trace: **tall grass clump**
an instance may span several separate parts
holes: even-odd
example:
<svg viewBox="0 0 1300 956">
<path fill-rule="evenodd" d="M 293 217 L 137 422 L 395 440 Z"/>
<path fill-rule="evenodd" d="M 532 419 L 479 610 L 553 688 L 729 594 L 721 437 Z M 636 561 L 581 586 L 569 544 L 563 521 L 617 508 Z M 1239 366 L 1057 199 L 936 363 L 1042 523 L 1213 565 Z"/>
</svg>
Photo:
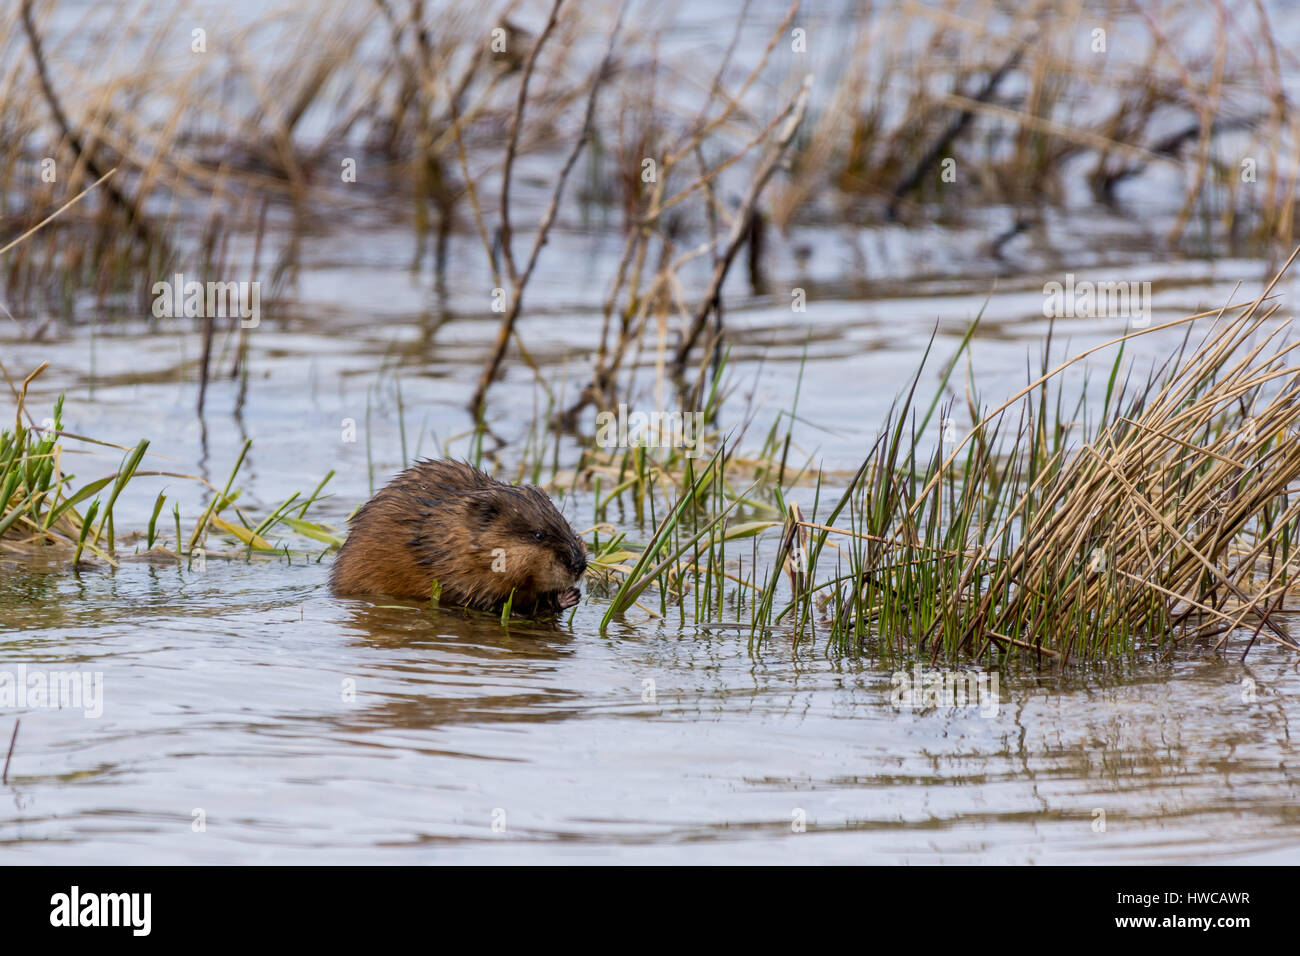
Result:
<svg viewBox="0 0 1300 956">
<path fill-rule="evenodd" d="M 332 471 L 305 500 L 296 492 L 260 522 L 234 504 L 240 493 L 233 485 L 252 441 L 245 444 L 223 489 L 219 490 L 197 476 L 141 468 L 150 444 L 146 439 L 130 448 L 64 431 L 62 395 L 55 402 L 52 419 L 38 428 L 26 409 L 27 391 L 32 381 L 49 365 L 45 363 L 25 378 L 16 392 L 15 426 L 0 430 L 0 554 L 20 560 L 38 555 L 75 565 L 91 557 L 116 568 L 129 540 L 132 554 L 139 551 L 140 532 L 120 536 L 116 521 L 118 499 L 128 484 L 149 478 L 168 478 L 200 483 L 211 493 L 206 507 L 188 535 L 182 532 L 179 507 L 175 508 L 175 534 L 167 548 L 166 535 L 159 532 L 158 523 L 166 493 L 158 493 L 144 536 L 146 551 L 185 562 L 201 551 L 205 557 L 250 557 L 255 553 L 291 555 L 288 544 L 274 542 L 273 533 L 279 528 L 334 549 L 342 543 L 331 527 L 305 519 L 308 507 L 319 500 Z M 65 470 L 65 440 L 122 455 L 116 471 L 83 483 Z M 208 540 L 215 529 L 236 546 L 233 550 Z"/>
<path fill-rule="evenodd" d="M 726 462 L 720 450 L 667 512 L 637 562 L 620 566 L 624 579 L 604 624 L 656 586 L 664 604 L 692 600 L 694 621 L 719 621 L 727 610 L 760 641 L 777 626 L 799 638 L 820 636 L 830 651 L 891 657 L 925 655 L 932 659 L 1028 657 L 1040 661 L 1108 660 L 1199 641 L 1220 650 L 1231 641 L 1245 654 L 1260 640 L 1300 650 L 1280 616 L 1297 571 L 1293 546 L 1300 521 L 1300 444 L 1295 440 L 1300 409 L 1300 368 L 1277 305 L 1265 305 L 1277 280 L 1249 304 L 1138 329 L 1051 367 L 991 411 L 968 388 L 966 409 L 973 424 L 961 439 L 936 442 L 934 422 L 954 414 L 940 402 L 953 362 L 934 397 L 919 395 L 920 372 L 891 409 L 869 454 L 836 496 L 825 495 L 820 477 L 808 519 L 777 485 L 774 496 L 786 512 L 774 559 L 760 562 L 757 544 L 747 574 L 725 558 L 726 528 L 759 536 L 779 521 L 737 522 L 730 516 L 749 494 L 716 494 L 699 515 L 692 510 Z M 1133 337 L 1181 328 L 1182 346 L 1143 378 L 1123 371 L 1124 344 Z M 1101 396 L 1088 388 L 1067 400 L 1063 375 L 1109 347 L 1116 352 Z"/>
</svg>

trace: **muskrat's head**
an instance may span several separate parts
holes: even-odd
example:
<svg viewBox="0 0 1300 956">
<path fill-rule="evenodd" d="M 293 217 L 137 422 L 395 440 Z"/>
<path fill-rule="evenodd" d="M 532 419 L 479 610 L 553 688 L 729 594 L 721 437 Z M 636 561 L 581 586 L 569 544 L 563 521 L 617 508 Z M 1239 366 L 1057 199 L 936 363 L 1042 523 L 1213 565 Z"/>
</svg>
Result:
<svg viewBox="0 0 1300 956">
<path fill-rule="evenodd" d="M 544 492 L 533 486 L 510 486 L 498 484 L 467 495 L 468 527 L 472 545 L 478 551 L 493 575 L 501 575 L 502 591 L 515 590 L 518 597 L 531 599 L 544 595 L 569 591 L 579 580 L 587 568 L 587 552 L 584 544 Z"/>
</svg>

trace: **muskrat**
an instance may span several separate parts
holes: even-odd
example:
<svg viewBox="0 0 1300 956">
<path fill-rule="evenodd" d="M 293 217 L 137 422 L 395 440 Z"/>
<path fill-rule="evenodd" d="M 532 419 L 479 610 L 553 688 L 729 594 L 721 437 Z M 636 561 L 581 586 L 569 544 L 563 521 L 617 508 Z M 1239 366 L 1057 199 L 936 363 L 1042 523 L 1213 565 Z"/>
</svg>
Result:
<svg viewBox="0 0 1300 956">
<path fill-rule="evenodd" d="M 500 611 L 509 598 L 513 612 L 536 615 L 553 614 L 578 604 L 581 594 L 576 586 L 587 566 L 586 547 L 544 492 L 535 486 L 503 484 L 465 462 L 425 459 L 397 475 L 351 518 L 351 530 L 332 568 L 331 587 L 336 594 L 366 593 L 425 599 L 431 598 L 435 582 L 441 587 L 439 602 L 492 611 Z"/>
</svg>

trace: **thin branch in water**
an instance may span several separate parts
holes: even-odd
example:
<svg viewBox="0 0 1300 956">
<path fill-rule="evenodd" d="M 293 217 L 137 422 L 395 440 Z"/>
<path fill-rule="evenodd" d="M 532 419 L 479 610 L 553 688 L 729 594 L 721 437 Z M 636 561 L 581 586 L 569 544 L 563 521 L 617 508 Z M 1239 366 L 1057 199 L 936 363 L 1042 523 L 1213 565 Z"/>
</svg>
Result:
<svg viewBox="0 0 1300 956">
<path fill-rule="evenodd" d="M 16 720 L 3 770 L 3 775 L 0 779 L 0 784 L 7 785 L 7 781 L 9 769 L 21 721 L 20 718 Z"/>
<path fill-rule="evenodd" d="M 916 187 L 931 168 L 969 124 L 974 115 L 972 108 L 960 112 L 945 129 L 907 175 L 902 177 L 891 193 L 891 198 L 886 210 L 889 219 L 896 219 L 899 206 L 906 196 Z M 1021 43 L 1005 61 L 987 79 L 984 85 L 974 98 L 974 103 L 985 103 L 990 100 L 1004 79 L 1019 63 L 1026 49 L 1032 41 L 1032 37 Z"/>
<path fill-rule="evenodd" d="M 476 416 L 481 417 L 487 391 L 498 373 L 520 312 L 523 294 L 554 223 L 567 180 L 590 136 L 599 92 L 610 67 L 616 42 L 621 30 L 626 7 L 625 2 L 620 9 L 609 39 L 605 54 L 597 68 L 591 82 L 582 128 L 562 168 L 547 208 L 535 235 L 534 242 L 524 271 L 514 278 L 511 298 L 497 334 L 492 353 L 482 372 L 474 395 L 469 406 Z M 503 214 L 502 244 L 509 273 L 514 271 L 514 265 L 508 251 L 510 244 L 506 218 Z"/>
<path fill-rule="evenodd" d="M 515 109 L 512 115 L 502 175 L 500 207 L 500 239 L 506 272 L 512 283 L 518 285 L 518 276 L 511 246 L 512 234 L 509 206 L 509 193 L 512 171 L 530 83 L 541 50 L 555 28 L 564 0 L 555 0 L 547 22 L 529 54 L 521 80 Z"/>
<path fill-rule="evenodd" d="M 674 358 L 674 370 L 678 375 L 683 370 L 690 353 L 704 328 L 709 315 L 718 306 L 723 282 L 732 262 L 748 234 L 750 217 L 764 188 L 776 170 L 805 115 L 812 84 L 812 75 L 804 78 L 799 92 L 782 114 L 787 119 L 766 159 L 752 182 L 748 193 L 734 220 L 725 250 L 715 266 L 711 283 L 695 313 L 690 327 L 679 345 Z"/>
<path fill-rule="evenodd" d="M 80 136 L 72 127 L 51 83 L 39 36 L 36 29 L 32 13 L 32 0 L 23 0 L 21 14 L 24 28 L 36 67 L 39 82 L 44 96 L 58 126 L 79 160 L 84 160 L 86 168 L 97 181 L 95 185 L 104 182 L 113 171 L 104 172 L 84 145 Z M 146 247 L 155 245 L 154 238 L 144 220 L 139 216 L 135 204 L 130 201 L 110 183 L 105 183 L 105 189 L 113 203 L 123 212 L 129 225 Z"/>
</svg>

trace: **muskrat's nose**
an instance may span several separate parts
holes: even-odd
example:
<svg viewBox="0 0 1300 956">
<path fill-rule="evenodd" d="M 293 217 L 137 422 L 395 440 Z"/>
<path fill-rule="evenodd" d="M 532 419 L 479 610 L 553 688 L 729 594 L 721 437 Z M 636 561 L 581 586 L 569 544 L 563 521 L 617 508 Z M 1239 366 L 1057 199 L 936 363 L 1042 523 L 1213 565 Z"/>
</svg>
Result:
<svg viewBox="0 0 1300 956">
<path fill-rule="evenodd" d="M 584 573 L 588 565 L 586 550 L 575 550 L 574 555 L 575 560 L 573 566 L 574 572 L 580 576 Z"/>
</svg>

